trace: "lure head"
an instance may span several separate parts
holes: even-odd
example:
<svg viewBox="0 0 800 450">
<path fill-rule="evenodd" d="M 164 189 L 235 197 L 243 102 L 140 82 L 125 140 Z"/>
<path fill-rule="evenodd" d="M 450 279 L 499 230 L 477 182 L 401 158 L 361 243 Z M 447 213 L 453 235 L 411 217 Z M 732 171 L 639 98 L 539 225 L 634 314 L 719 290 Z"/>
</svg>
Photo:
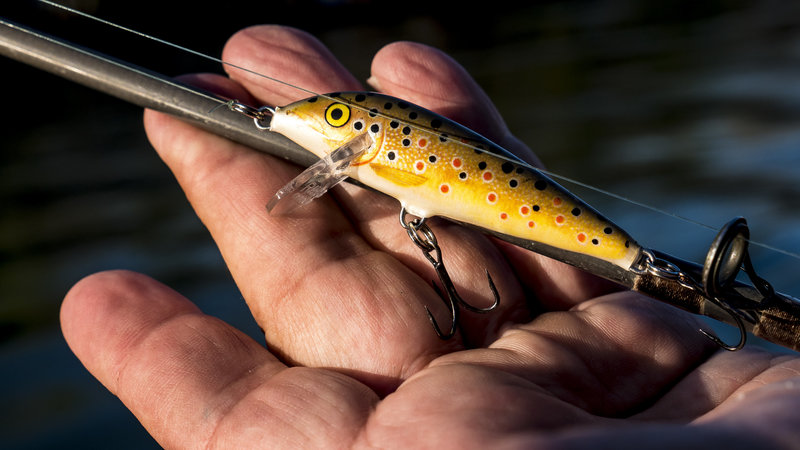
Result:
<svg viewBox="0 0 800 450">
<path fill-rule="evenodd" d="M 374 143 L 353 165 L 365 164 L 375 157 L 383 139 L 383 128 L 382 121 L 375 121 L 376 112 L 362 105 L 369 93 L 336 93 L 311 97 L 276 109 L 270 124 L 270 129 L 287 137 L 321 158 L 362 133 L 369 133 Z"/>
</svg>

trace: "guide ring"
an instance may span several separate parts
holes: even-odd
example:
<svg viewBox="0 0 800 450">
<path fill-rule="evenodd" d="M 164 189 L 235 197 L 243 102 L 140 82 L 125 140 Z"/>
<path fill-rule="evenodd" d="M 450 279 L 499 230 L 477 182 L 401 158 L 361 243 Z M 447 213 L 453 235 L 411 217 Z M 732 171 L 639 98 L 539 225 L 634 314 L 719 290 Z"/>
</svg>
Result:
<svg viewBox="0 0 800 450">
<path fill-rule="evenodd" d="M 745 218 L 739 217 L 732 220 L 722 227 L 709 248 L 703 268 L 702 277 L 702 282 L 706 295 L 710 298 L 722 298 L 722 292 L 732 284 L 742 267 L 747 254 L 749 239 L 749 230 Z"/>
</svg>

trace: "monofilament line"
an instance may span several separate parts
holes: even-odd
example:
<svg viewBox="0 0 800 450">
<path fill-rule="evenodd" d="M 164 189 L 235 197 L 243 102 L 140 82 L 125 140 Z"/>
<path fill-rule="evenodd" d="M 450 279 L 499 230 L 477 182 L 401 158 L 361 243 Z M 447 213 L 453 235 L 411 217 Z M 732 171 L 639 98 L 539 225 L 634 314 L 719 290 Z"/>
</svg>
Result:
<svg viewBox="0 0 800 450">
<path fill-rule="evenodd" d="M 170 85 L 177 88 L 219 103 L 223 106 L 226 104 L 225 100 L 209 95 L 176 82 L 173 82 L 168 79 L 156 77 L 150 73 L 138 69 L 132 66 L 107 58 L 105 58 L 98 54 L 50 37 L 26 28 L 19 27 L 12 23 L 6 22 L 0 19 L 2 23 L 9 27 L 36 37 L 43 40 L 99 60 L 135 73 Z"/>
<path fill-rule="evenodd" d="M 221 59 L 180 45 L 115 23 L 99 17 L 54 2 L 50 0 L 37 0 L 40 2 L 95 21 L 109 26 L 159 43 L 217 63 L 261 77 L 290 87 L 304 92 L 310 95 L 320 95 L 315 92 L 266 75 L 262 74 L 250 69 L 227 62 Z"/>
</svg>

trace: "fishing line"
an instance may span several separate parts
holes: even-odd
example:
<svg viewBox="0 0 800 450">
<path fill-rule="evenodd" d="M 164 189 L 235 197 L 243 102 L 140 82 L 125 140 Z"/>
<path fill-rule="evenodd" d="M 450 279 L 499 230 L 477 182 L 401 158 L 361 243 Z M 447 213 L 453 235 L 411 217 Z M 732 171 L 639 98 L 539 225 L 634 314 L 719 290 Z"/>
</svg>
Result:
<svg viewBox="0 0 800 450">
<path fill-rule="evenodd" d="M 596 192 L 628 203 L 640 207 L 699 227 L 708 229 L 715 232 L 720 230 L 719 229 L 699 221 L 674 213 L 637 201 L 592 185 L 561 175 L 553 173 L 544 169 L 538 168 L 537 170 L 550 176 Z M 750 239 L 746 240 L 751 244 L 769 250 L 800 260 L 800 254 L 779 248 Z"/>
<path fill-rule="evenodd" d="M 124 26 L 73 8 L 47 0 L 38 0 L 39 2 L 135 35 L 220 64 L 281 84 L 313 96 L 317 96 L 336 101 L 339 99 L 301 87 L 242 66 L 227 62 L 221 59 L 139 31 Z M 717 228 L 690 218 L 643 203 L 632 199 L 541 168 L 534 168 L 546 175 L 593 191 L 612 198 L 709 230 L 717 231 Z M 351 104 L 349 106 L 392 120 L 397 120 L 404 124 L 416 129 L 428 132 L 438 133 L 436 131 L 381 112 L 372 111 L 359 105 Z M 800 260 L 800 253 L 793 252 L 756 241 L 749 240 L 750 244 Z M 223 106 L 228 102 L 188 88 L 177 83 L 168 83 L 174 86 L 218 102 Z M 97 57 L 97 55 L 52 39 L 42 36 L 49 41 L 68 46 L 82 53 Z M 519 164 L 520 160 L 510 158 L 504 155 L 492 153 L 496 157 Z M 480 151 L 487 151 L 487 149 L 479 148 L 468 143 L 459 142 L 459 144 Z M 133 69 L 138 73 L 148 77 L 154 78 L 151 74 Z M 129 67 L 114 61 L 102 58 L 118 66 Z"/>
<path fill-rule="evenodd" d="M 321 95 L 315 92 L 279 79 L 274 78 L 247 68 L 230 63 L 223 60 L 160 38 L 126 27 L 96 16 L 54 2 L 50 0 L 37 0 L 40 2 L 95 21 L 109 26 L 159 43 L 217 63 L 249 73 L 284 85 L 298 90 L 314 96 Z"/>
<path fill-rule="evenodd" d="M 225 101 L 197 90 L 188 87 L 179 83 L 173 82 L 165 78 L 157 78 L 145 71 L 140 70 L 132 66 L 124 64 L 109 58 L 105 58 L 95 53 L 50 37 L 46 35 L 38 33 L 30 29 L 24 29 L 13 24 L 0 20 L 4 24 L 9 27 L 25 32 L 45 41 L 58 45 L 94 58 L 97 58 L 103 61 L 116 66 L 156 80 L 168 84 L 172 86 L 191 93 L 219 103 L 222 106 L 226 105 Z"/>
</svg>

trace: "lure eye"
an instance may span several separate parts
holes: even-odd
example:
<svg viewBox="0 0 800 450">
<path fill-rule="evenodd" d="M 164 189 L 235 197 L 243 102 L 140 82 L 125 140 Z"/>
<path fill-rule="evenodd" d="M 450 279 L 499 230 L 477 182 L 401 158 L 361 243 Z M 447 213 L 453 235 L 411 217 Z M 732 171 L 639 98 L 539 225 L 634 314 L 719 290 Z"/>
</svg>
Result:
<svg viewBox="0 0 800 450">
<path fill-rule="evenodd" d="M 350 111 L 349 107 L 341 103 L 333 103 L 326 109 L 325 114 L 325 119 L 328 124 L 334 127 L 340 127 L 346 124 L 350 117 Z"/>
</svg>

